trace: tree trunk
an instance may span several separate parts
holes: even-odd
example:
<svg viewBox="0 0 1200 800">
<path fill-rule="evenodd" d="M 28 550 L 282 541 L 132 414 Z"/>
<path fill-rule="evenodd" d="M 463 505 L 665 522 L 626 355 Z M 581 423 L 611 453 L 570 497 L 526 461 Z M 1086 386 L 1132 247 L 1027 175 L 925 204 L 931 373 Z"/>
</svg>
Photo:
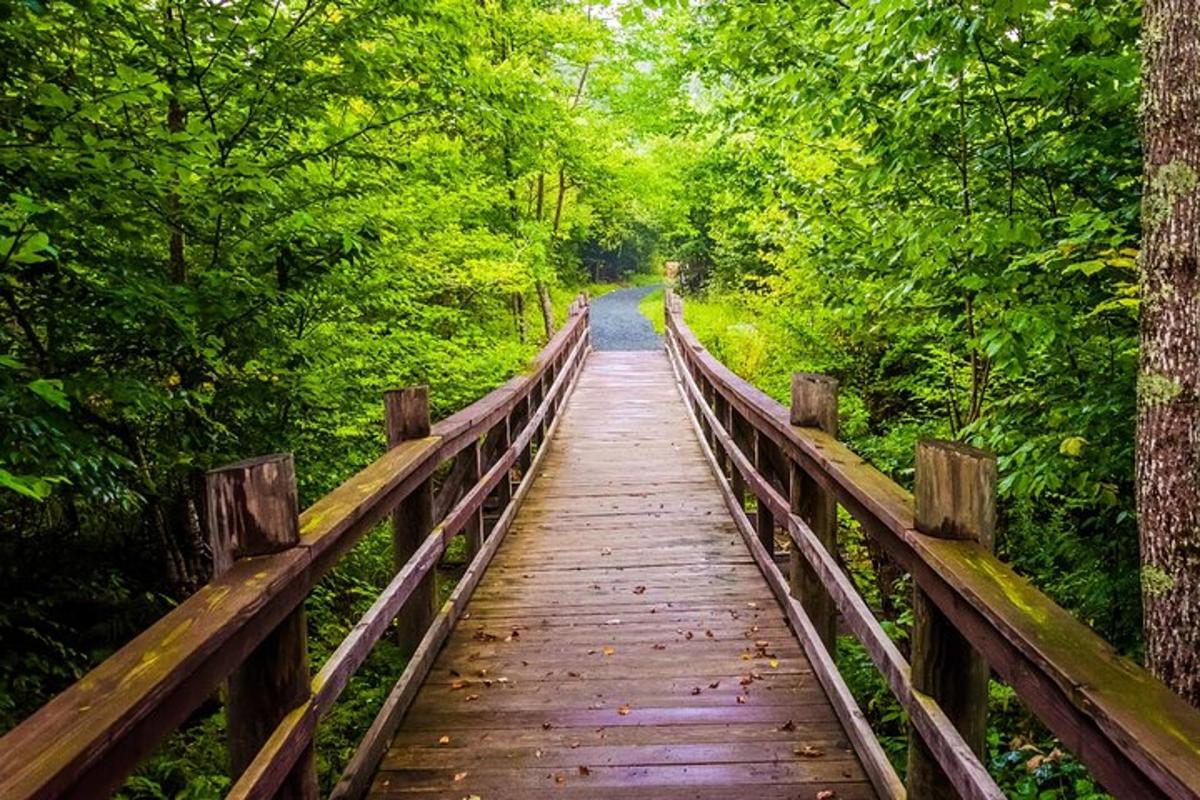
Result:
<svg viewBox="0 0 1200 800">
<path fill-rule="evenodd" d="M 1140 370 L 1138 380 L 1137 480 L 1146 652 L 1150 670 L 1193 705 L 1200 705 L 1200 413 L 1200 295 L 1197 284 L 1197 261 L 1200 251 L 1200 0 L 1145 0 L 1143 24 L 1143 132 L 1145 161 L 1142 214 Z"/>
<path fill-rule="evenodd" d="M 512 309 L 520 343 L 525 344 L 528 338 L 527 324 L 525 314 L 524 296 L 522 292 L 514 292 L 512 296 Z"/>
<path fill-rule="evenodd" d="M 540 280 L 536 282 L 536 286 L 544 327 L 545 336 L 547 341 L 553 336 L 555 326 L 552 300 L 546 283 Z"/>
<path fill-rule="evenodd" d="M 168 223 L 169 257 L 169 267 L 172 283 L 184 283 L 187 278 L 187 268 L 184 249 L 184 235 L 180 217 L 180 198 L 177 190 L 173 189 L 166 198 L 165 213 Z M 167 131 L 172 134 L 181 133 L 186 127 L 186 113 L 178 97 L 178 81 L 177 68 L 173 56 L 168 59 L 167 74 L 167 83 L 170 88 L 167 115 Z M 165 20 L 167 39 L 174 45 L 180 33 L 172 10 L 169 5 L 165 11 Z M 173 182 L 177 185 L 178 179 L 173 177 Z"/>
</svg>

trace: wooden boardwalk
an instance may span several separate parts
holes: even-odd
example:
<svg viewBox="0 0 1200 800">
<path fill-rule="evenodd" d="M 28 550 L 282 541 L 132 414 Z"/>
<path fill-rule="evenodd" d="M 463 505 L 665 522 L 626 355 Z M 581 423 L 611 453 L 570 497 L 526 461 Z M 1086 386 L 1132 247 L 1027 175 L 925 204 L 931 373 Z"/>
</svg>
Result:
<svg viewBox="0 0 1200 800">
<path fill-rule="evenodd" d="M 848 800 L 875 796 L 812 669 L 733 523 L 688 420 L 666 356 L 661 352 L 593 352 L 588 361 L 526 502 L 408 712 L 371 786 L 374 798 L 664 798 L 833 798 Z"/>
</svg>

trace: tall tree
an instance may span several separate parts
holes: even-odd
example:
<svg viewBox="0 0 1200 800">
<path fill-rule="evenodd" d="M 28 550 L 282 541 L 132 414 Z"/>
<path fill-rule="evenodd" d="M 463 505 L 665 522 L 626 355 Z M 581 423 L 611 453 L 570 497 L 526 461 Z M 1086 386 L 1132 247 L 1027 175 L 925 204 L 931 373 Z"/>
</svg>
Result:
<svg viewBox="0 0 1200 800">
<path fill-rule="evenodd" d="M 1198 270 L 1200 250 L 1200 0 L 1146 0 L 1143 21 L 1143 131 L 1144 149 L 1141 346 L 1138 388 L 1137 474 L 1146 652 L 1151 670 L 1190 702 L 1200 706 L 1200 405 L 1200 290 Z"/>
</svg>

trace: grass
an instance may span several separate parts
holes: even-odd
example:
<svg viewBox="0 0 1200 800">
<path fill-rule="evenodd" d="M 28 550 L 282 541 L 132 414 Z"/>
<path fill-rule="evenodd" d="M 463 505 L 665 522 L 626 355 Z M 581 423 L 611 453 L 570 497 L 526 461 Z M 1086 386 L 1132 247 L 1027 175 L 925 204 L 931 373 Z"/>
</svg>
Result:
<svg viewBox="0 0 1200 800">
<path fill-rule="evenodd" d="M 664 290 L 658 289 L 646 295 L 639 303 L 639 312 L 651 322 L 657 334 L 662 335 L 665 329 L 665 311 L 663 306 Z"/>
</svg>

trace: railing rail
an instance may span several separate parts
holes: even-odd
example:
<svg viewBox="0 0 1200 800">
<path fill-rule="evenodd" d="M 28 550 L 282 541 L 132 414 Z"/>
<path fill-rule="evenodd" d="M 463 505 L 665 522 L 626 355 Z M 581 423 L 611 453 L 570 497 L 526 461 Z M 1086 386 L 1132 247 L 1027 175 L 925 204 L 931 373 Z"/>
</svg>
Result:
<svg viewBox="0 0 1200 800">
<path fill-rule="evenodd" d="M 316 796 L 311 774 L 311 745 L 319 717 L 327 712 L 369 653 L 433 570 L 453 535 L 478 530 L 471 565 L 431 629 L 418 631 L 419 644 L 405 675 L 428 668 L 426 651 L 450 627 L 510 522 L 514 512 L 512 470 L 522 469 L 518 494 L 529 486 L 528 470 L 587 355 L 590 317 L 584 295 L 572 303 L 566 324 L 537 356 L 531 369 L 417 437 L 405 440 L 296 517 L 291 456 L 261 458 L 215 472 L 210 478 L 210 520 L 216 503 L 214 552 L 220 573 L 207 585 L 0 739 L 0 797 L 9 799 L 105 796 L 115 790 L 138 763 L 249 659 L 304 657 L 303 624 L 299 625 L 299 642 L 281 643 L 288 621 L 298 619 L 305 596 L 360 537 L 390 514 L 428 491 L 428 523 L 414 552 L 402 554 L 395 577 L 314 678 L 309 679 L 306 659 L 300 662 L 303 690 L 252 727 L 266 731 L 254 741 L 231 797 L 271 797 L 287 781 L 290 795 Z M 456 461 L 438 493 L 441 512 L 434 518 L 431 484 L 440 465 Z M 498 515 L 485 542 L 483 507 L 492 496 Z M 281 664 L 277 672 L 297 671 L 294 664 Z"/>
<path fill-rule="evenodd" d="M 940 704 L 948 700 L 914 689 L 914 671 L 954 684 L 961 676 L 937 674 L 937 666 L 915 648 L 912 668 L 886 636 L 837 563 L 828 546 L 814 531 L 814 515 L 797 513 L 806 501 L 795 490 L 806 485 L 808 493 L 827 493 L 852 515 L 913 580 L 916 592 L 932 605 L 920 613 L 937 617 L 971 646 L 994 672 L 1091 771 L 1118 798 L 1200 798 L 1200 714 L 1141 667 L 1122 657 L 1107 643 L 991 554 L 986 530 L 971 538 L 940 538 L 933 529 L 919 525 L 913 496 L 861 459 L 813 421 L 792 425 L 793 412 L 740 378 L 709 354 L 684 323 L 681 302 L 668 292 L 666 303 L 666 342 L 691 411 L 725 485 L 729 501 L 764 572 L 774 570 L 776 586 L 784 585 L 766 544 L 765 532 L 780 527 L 829 595 L 850 631 L 860 640 L 911 720 L 916 747 L 923 744 L 958 796 L 974 798 L 1002 796 L 959 731 L 964 722 L 948 715 Z M 978 486 L 954 485 L 977 508 L 960 510 L 984 519 L 988 512 L 987 460 L 969 449 L 937 443 L 922 443 L 926 475 L 918 474 L 918 491 L 931 508 L 940 487 L 929 460 L 971 466 L 965 473 L 978 479 Z M 810 598 L 808 647 L 827 658 L 820 634 L 823 609 Z M 898 795 L 887 775 L 875 780 L 882 794 Z M 746 512 L 744 492 L 755 496 L 759 512 Z M 909 796 L 925 797 L 910 784 Z"/>
</svg>

